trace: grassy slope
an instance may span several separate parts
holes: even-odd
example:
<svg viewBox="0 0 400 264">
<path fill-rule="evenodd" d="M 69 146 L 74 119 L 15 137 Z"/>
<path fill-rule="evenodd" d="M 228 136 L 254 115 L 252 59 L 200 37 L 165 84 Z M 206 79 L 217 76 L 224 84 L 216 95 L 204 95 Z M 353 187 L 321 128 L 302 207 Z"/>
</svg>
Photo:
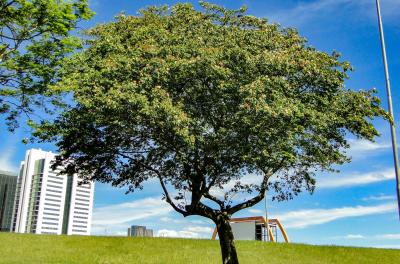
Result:
<svg viewBox="0 0 400 264">
<path fill-rule="evenodd" d="M 183 239 L 149 238 L 105 237 L 63 236 L 52 236 L 20 234 L 0 233 L 0 263 L 126 263 L 188 263 L 192 264 L 199 263 L 220 263 L 219 241 Z M 244 241 L 238 241 L 237 245 L 240 263 L 341 263 L 396 263 L 400 258 L 400 250 L 374 249 L 326 246 L 315 246 L 295 244 L 278 244 Z"/>
</svg>

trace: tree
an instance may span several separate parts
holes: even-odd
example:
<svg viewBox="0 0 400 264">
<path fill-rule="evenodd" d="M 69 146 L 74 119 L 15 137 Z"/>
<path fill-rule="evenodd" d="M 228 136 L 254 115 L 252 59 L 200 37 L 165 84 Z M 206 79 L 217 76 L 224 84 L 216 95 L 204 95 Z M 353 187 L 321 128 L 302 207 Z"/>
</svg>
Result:
<svg viewBox="0 0 400 264">
<path fill-rule="evenodd" d="M 129 192 L 141 187 L 144 181 L 154 178 L 159 180 L 166 202 L 184 216 L 199 215 L 210 219 L 217 225 L 223 263 L 238 263 L 233 234 L 229 222 L 232 215 L 261 201 L 267 188 L 274 192 L 274 198 L 280 200 L 291 199 L 303 190 L 313 191 L 316 171 L 335 171 L 334 166 L 350 161 L 344 150 L 349 147 L 346 138 L 348 133 L 371 141 L 378 134 L 371 122 L 373 118 L 386 115 L 373 91 L 354 91 L 344 87 L 344 82 L 351 67 L 348 62 L 341 61 L 337 52 L 330 55 L 312 48 L 294 29 L 286 29 L 262 19 L 247 15 L 244 8 L 235 11 L 202 2 L 203 10 L 197 11 L 189 4 L 178 4 L 172 7 L 152 7 L 142 10 L 139 16 L 118 15 L 116 21 L 96 26 L 87 32 L 89 39 L 87 49 L 68 60 L 64 66 L 61 81 L 55 86 L 55 90 L 73 93 L 74 103 L 53 122 L 43 122 L 33 135 L 43 141 L 54 141 L 61 152 L 54 166 L 65 165 L 65 173 L 79 173 L 87 179 L 110 183 L 116 187 L 127 186 Z M 249 181 L 249 176 L 258 177 L 259 182 Z M 239 192 L 244 199 L 233 199 Z"/>
<path fill-rule="evenodd" d="M 57 74 L 61 59 L 81 46 L 79 38 L 70 35 L 71 31 L 75 29 L 79 21 L 91 18 L 93 14 L 88 7 L 87 0 L 0 0 L 0 113 L 4 114 L 8 129 L 12 131 L 19 125 L 18 118 L 21 114 L 26 114 L 27 118 L 31 119 L 34 108 L 38 106 L 50 110 L 48 102 L 57 103 L 55 96 L 49 96 L 47 86 L 57 81 Z"/>
</svg>

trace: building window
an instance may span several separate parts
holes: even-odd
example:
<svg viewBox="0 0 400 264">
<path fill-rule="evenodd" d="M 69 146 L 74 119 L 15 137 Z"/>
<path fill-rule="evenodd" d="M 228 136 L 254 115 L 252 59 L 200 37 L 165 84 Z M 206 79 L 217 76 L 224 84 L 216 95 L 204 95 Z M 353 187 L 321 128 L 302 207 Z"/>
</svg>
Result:
<svg viewBox="0 0 400 264">
<path fill-rule="evenodd" d="M 45 205 L 57 207 L 60 207 L 60 204 L 49 203 L 45 203 Z"/>
<path fill-rule="evenodd" d="M 49 222 L 42 222 L 42 224 L 50 225 L 54 225 L 58 226 L 58 221 L 57 223 Z"/>
<path fill-rule="evenodd" d="M 75 207 L 75 209 L 87 211 L 89 211 L 89 209 L 87 208 L 79 207 Z"/>
<path fill-rule="evenodd" d="M 43 217 L 43 220 L 50 220 L 59 221 L 59 219 L 57 218 Z"/>
<path fill-rule="evenodd" d="M 85 212 L 74 211 L 75 214 L 88 215 L 88 214 L 89 213 Z"/>
<path fill-rule="evenodd" d="M 52 227 L 43 226 L 42 229 L 53 230 L 58 230 L 58 228 Z"/>
<path fill-rule="evenodd" d="M 45 208 L 44 209 L 44 210 L 57 211 L 59 211 L 59 209 L 51 208 L 47 207 Z"/>
<path fill-rule="evenodd" d="M 54 190 L 50 189 L 46 189 L 46 191 L 51 192 L 58 193 L 62 193 L 62 191 Z"/>
<path fill-rule="evenodd" d="M 62 186 L 58 185 L 47 184 L 47 187 L 49 187 L 57 189 L 62 189 Z"/>
<path fill-rule="evenodd" d="M 74 200 L 86 202 L 89 203 L 90 201 L 86 199 L 77 198 Z"/>
</svg>

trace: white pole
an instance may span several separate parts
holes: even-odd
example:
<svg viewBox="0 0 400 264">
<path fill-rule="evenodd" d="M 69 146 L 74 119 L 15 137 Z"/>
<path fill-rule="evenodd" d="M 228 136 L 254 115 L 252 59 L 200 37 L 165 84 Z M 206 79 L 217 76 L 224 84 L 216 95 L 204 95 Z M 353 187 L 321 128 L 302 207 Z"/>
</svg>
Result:
<svg viewBox="0 0 400 264">
<path fill-rule="evenodd" d="M 266 229 L 267 237 L 266 235 L 267 241 L 268 243 L 269 239 L 269 224 L 268 220 L 267 205 L 267 190 L 265 191 L 264 204 L 265 213 L 266 223 Z"/>
<path fill-rule="evenodd" d="M 380 1 L 376 0 L 376 5 L 378 20 L 381 44 L 382 54 L 385 74 L 387 98 L 388 102 L 389 113 L 393 121 L 390 123 L 393 154 L 396 179 L 397 199 L 399 218 L 400 220 L 400 180 L 399 178 L 400 176 L 398 158 L 397 142 L 396 138 L 395 123 L 394 125 L 395 120 L 394 118 L 391 94 L 389 74 L 386 52 L 384 36 L 381 14 L 380 5 Z"/>
</svg>

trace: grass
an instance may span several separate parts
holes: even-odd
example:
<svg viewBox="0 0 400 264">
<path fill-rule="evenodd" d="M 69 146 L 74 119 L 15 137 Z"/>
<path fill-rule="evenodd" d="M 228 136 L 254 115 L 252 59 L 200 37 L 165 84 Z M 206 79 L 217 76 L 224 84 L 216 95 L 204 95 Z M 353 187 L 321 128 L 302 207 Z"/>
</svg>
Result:
<svg viewBox="0 0 400 264">
<path fill-rule="evenodd" d="M 187 239 L 109 237 L 59 236 L 0 233 L 0 263 L 84 263 L 169 263 L 173 264 L 186 263 L 194 264 L 199 263 L 209 264 L 220 263 L 220 254 L 218 241 Z M 400 250 L 343 247 L 333 246 L 316 246 L 297 244 L 279 244 L 250 241 L 236 241 L 240 263 L 305 263 L 310 264 L 329 263 L 381 263 L 396 263 L 400 258 Z"/>
</svg>

